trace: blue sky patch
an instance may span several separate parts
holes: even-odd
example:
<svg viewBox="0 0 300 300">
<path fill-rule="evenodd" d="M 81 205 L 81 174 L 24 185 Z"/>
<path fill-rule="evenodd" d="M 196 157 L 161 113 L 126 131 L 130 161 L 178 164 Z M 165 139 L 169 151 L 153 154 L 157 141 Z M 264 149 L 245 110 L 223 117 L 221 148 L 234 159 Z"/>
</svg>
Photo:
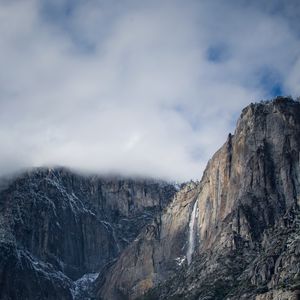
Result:
<svg viewBox="0 0 300 300">
<path fill-rule="evenodd" d="M 217 44 L 209 47 L 206 52 L 206 57 L 210 62 L 219 63 L 226 61 L 229 57 L 228 49 L 226 45 L 222 44 Z"/>
<path fill-rule="evenodd" d="M 258 73 L 258 78 L 260 87 L 262 87 L 268 95 L 268 96 L 273 97 L 283 95 L 284 91 L 283 92 L 282 80 L 280 74 L 275 70 L 269 67 L 263 67 Z"/>
</svg>

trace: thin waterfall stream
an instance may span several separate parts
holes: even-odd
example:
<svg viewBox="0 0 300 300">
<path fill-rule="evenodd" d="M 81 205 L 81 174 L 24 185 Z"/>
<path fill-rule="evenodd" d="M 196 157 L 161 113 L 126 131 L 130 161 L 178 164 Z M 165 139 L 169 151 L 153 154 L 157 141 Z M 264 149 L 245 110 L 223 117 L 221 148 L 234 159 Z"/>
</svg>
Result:
<svg viewBox="0 0 300 300">
<path fill-rule="evenodd" d="M 192 259 L 192 255 L 194 251 L 195 245 L 195 237 L 196 233 L 195 228 L 195 223 L 197 215 L 197 213 L 198 199 L 197 199 L 194 204 L 192 212 L 190 219 L 189 226 L 189 236 L 187 254 L 187 261 L 189 266 L 190 264 Z"/>
</svg>

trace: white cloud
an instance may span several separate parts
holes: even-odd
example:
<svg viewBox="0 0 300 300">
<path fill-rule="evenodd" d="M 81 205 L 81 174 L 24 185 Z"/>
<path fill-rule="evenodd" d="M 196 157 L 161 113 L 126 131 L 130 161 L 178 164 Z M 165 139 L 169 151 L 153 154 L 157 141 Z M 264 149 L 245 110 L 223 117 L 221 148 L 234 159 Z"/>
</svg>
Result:
<svg viewBox="0 0 300 300">
<path fill-rule="evenodd" d="M 0 1 L 0 136 L 1 140 L 0 159 L 0 171 L 4 173 L 24 167 L 52 164 L 62 165 L 100 173 L 113 172 L 128 175 L 146 175 L 181 180 L 200 177 L 207 160 L 225 140 L 228 133 L 233 130 L 234 120 L 242 107 L 253 101 L 270 97 L 271 83 L 263 81 L 264 76 L 278 77 L 282 87 L 287 94 L 299 93 L 299 36 L 298 28 L 293 27 L 291 12 L 300 9 L 296 6 L 274 13 L 271 6 L 238 4 L 234 1 L 148 1 L 105 2 L 93 0 L 87 1 L 16 1 Z"/>
</svg>

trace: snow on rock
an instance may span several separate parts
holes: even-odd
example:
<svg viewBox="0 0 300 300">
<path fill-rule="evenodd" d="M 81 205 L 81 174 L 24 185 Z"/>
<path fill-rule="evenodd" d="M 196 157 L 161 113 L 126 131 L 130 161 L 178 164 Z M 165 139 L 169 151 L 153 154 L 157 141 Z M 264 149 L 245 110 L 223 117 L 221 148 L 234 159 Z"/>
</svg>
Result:
<svg viewBox="0 0 300 300">
<path fill-rule="evenodd" d="M 94 281 L 95 281 L 99 274 L 100 273 L 87 273 L 89 274 L 84 274 L 82 277 L 75 281 L 74 280 L 74 285 L 72 290 L 71 290 L 73 297 L 74 300 L 89 300 L 91 299 L 91 295 L 90 295 Z"/>
</svg>

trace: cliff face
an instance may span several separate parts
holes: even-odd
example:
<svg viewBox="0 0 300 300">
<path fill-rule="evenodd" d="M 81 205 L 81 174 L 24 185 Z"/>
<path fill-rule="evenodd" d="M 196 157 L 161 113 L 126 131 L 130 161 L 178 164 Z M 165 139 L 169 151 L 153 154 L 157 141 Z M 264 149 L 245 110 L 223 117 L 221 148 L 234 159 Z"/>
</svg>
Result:
<svg viewBox="0 0 300 300">
<path fill-rule="evenodd" d="M 98 297 L 102 299 L 119 299 L 134 298 L 144 293 L 144 291 L 154 286 L 159 282 L 170 276 L 175 271 L 179 268 L 183 258 L 184 253 L 183 248 L 187 248 L 186 235 L 186 228 L 190 212 L 190 204 L 195 200 L 199 191 L 196 183 L 189 183 L 177 193 L 174 200 L 169 207 L 165 209 L 164 213 L 156 218 L 151 224 L 147 225 L 135 240 L 127 247 L 118 260 L 107 273 L 97 279 L 96 284 L 98 287 Z"/>
<path fill-rule="evenodd" d="M 6 184 L 0 193 L 0 299 L 71 299 L 75 298 L 82 299 L 81 290 L 85 288 L 85 283 L 89 284 L 91 280 L 86 274 L 90 274 L 95 277 L 117 258 L 125 247 L 133 241 L 145 225 L 153 220 L 154 216 L 168 204 L 175 192 L 175 187 L 159 181 L 136 179 L 100 178 L 96 176 L 87 177 L 74 174 L 64 169 L 37 169 L 24 174 Z"/>
<path fill-rule="evenodd" d="M 300 246 L 299 223 L 300 188 L 300 104 L 289 99 L 279 98 L 272 102 L 252 104 L 243 110 L 234 135 L 229 135 L 227 141 L 209 162 L 200 183 L 193 184 L 180 191 L 162 215 L 154 220 L 122 254 L 116 263 L 109 271 L 105 278 L 98 278 L 98 297 L 104 299 L 136 299 L 149 290 L 144 299 L 294 299 L 300 282 Z"/>
</svg>

